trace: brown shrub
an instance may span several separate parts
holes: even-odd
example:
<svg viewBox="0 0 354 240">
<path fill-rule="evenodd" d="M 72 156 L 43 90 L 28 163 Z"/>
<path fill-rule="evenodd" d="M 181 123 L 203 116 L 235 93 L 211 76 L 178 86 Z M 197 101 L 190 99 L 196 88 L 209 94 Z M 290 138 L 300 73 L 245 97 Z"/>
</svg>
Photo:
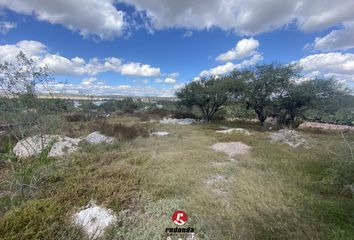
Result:
<svg viewBox="0 0 354 240">
<path fill-rule="evenodd" d="M 66 120 L 66 121 L 71 122 L 84 122 L 89 120 L 89 119 L 88 115 L 81 113 L 74 113 L 72 114 L 66 115 L 64 116 Z"/>
<path fill-rule="evenodd" d="M 144 128 L 139 126 L 133 125 L 135 126 L 126 126 L 122 124 L 118 123 L 112 124 L 108 123 L 105 119 L 97 119 L 91 123 L 89 127 L 91 131 L 98 131 L 103 134 L 109 136 L 114 137 L 121 140 L 128 140 L 133 139 L 140 136 L 144 137 L 148 136 L 148 131 Z"/>
</svg>

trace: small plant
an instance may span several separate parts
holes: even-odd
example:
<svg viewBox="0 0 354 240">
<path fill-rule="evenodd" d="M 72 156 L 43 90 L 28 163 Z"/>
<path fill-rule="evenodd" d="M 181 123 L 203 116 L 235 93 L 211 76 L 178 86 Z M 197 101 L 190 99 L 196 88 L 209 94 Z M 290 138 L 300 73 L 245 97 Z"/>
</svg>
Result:
<svg viewBox="0 0 354 240">
<path fill-rule="evenodd" d="M 5 147 L 5 153 L 0 154 L 1 158 L 10 164 L 11 168 L 11 173 L 8 179 L 1 182 L 2 187 L 9 191 L 11 194 L 10 199 L 11 205 L 15 205 L 14 199 L 18 199 L 23 200 L 28 198 L 32 196 L 46 180 L 46 177 L 49 171 L 47 166 L 50 160 L 48 157 L 50 150 L 54 143 L 54 142 L 49 143 L 36 157 L 35 159 L 23 159 L 16 156 L 13 150 L 12 142 L 9 140 Z"/>
</svg>

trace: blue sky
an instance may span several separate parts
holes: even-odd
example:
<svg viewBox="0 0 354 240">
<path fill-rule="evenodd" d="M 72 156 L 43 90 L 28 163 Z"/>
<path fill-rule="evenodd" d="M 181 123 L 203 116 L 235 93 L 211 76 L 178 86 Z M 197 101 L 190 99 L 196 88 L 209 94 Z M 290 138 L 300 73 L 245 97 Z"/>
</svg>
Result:
<svg viewBox="0 0 354 240">
<path fill-rule="evenodd" d="M 320 1 L 255 0 L 249 1 L 233 0 L 178 1 L 168 0 L 79 0 L 75 1 L 63 0 L 52 1 L 44 0 L 0 0 L 0 60 L 13 62 L 17 52 L 21 50 L 37 61 L 39 65 L 46 65 L 54 71 L 57 83 L 52 83 L 53 91 L 73 93 L 171 96 L 184 84 L 199 77 L 224 74 L 236 69 L 251 67 L 256 64 L 273 62 L 284 63 L 299 63 L 303 68 L 303 80 L 318 77 L 333 77 L 350 87 L 354 87 L 354 2 L 350 0 L 336 2 L 328 0 Z"/>
</svg>

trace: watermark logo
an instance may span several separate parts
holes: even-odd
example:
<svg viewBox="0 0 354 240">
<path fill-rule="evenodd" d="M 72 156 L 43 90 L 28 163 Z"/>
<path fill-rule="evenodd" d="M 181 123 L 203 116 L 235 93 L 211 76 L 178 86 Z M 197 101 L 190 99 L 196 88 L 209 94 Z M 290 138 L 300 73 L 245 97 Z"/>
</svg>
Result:
<svg viewBox="0 0 354 240">
<path fill-rule="evenodd" d="M 172 220 L 175 224 L 180 226 L 185 224 L 187 222 L 187 218 L 188 218 L 186 213 L 182 211 L 178 211 L 180 210 L 177 211 L 176 210 L 172 216 Z"/>
<path fill-rule="evenodd" d="M 165 228 L 166 240 L 169 240 L 194 239 L 195 235 L 195 231 L 194 227 L 190 226 L 186 227 L 180 227 L 185 224 L 186 224 L 188 219 L 187 215 L 184 211 L 178 210 L 173 213 L 171 219 L 177 226 L 173 227 L 169 227 Z"/>
</svg>

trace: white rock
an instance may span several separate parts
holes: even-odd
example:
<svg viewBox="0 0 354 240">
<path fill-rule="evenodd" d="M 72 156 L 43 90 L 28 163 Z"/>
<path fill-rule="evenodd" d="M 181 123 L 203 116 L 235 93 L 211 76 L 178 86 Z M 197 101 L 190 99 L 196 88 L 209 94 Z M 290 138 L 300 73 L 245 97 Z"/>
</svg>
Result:
<svg viewBox="0 0 354 240">
<path fill-rule="evenodd" d="M 229 128 L 231 129 L 219 130 L 216 131 L 217 133 L 230 134 L 234 132 L 238 132 L 246 135 L 251 135 L 251 134 L 248 130 L 241 128 Z"/>
<path fill-rule="evenodd" d="M 165 136 L 169 135 L 169 133 L 164 131 L 160 132 L 153 132 L 149 135 L 154 136 Z"/>
<path fill-rule="evenodd" d="M 73 152 L 77 150 L 78 149 L 78 145 L 81 140 L 81 139 L 65 137 L 60 137 L 53 145 L 48 155 L 48 156 L 53 157 L 60 157 Z"/>
<path fill-rule="evenodd" d="M 111 137 L 106 136 L 102 134 L 97 131 L 86 136 L 84 139 L 85 140 L 90 143 L 93 144 L 108 143 L 112 143 L 114 139 Z"/>
<path fill-rule="evenodd" d="M 302 137 L 297 131 L 293 130 L 282 129 L 272 134 L 271 133 L 270 139 L 271 137 L 271 143 L 282 143 L 287 144 L 291 147 L 296 148 L 302 145 L 303 146 L 306 148 L 309 148 L 310 146 L 307 140 Z"/>
<path fill-rule="evenodd" d="M 196 122 L 194 121 L 196 120 L 189 118 L 180 119 L 168 118 L 164 118 L 159 122 L 162 124 L 174 124 L 185 125 L 189 125 Z"/>
<path fill-rule="evenodd" d="M 42 152 L 44 148 L 48 146 L 50 142 L 54 142 L 53 146 L 47 156 L 54 157 L 59 157 L 77 150 L 77 147 L 80 141 L 80 139 L 71 138 L 67 137 L 63 137 L 56 135 L 35 135 L 35 136 L 27 138 L 18 142 L 15 146 L 13 150 L 17 157 L 23 158 L 36 155 Z"/>
<path fill-rule="evenodd" d="M 32 137 L 27 138 L 18 142 L 13 149 L 15 155 L 21 158 L 24 158 L 37 155 L 43 151 L 49 144 L 49 143 L 54 142 L 48 154 L 49 157 L 60 157 L 73 152 L 77 150 L 79 144 L 83 139 L 87 141 L 92 144 L 108 143 L 112 143 L 114 139 L 112 137 L 108 137 L 97 132 L 93 132 L 84 138 L 74 138 L 64 137 L 57 135 L 36 135 Z"/>
<path fill-rule="evenodd" d="M 107 228 L 109 226 L 114 223 L 117 219 L 116 215 L 114 214 L 112 210 L 97 205 L 93 202 L 91 202 L 82 210 L 78 212 L 73 215 L 73 221 L 75 225 L 83 228 L 83 229 L 90 239 L 96 239 L 102 236 Z"/>
</svg>

